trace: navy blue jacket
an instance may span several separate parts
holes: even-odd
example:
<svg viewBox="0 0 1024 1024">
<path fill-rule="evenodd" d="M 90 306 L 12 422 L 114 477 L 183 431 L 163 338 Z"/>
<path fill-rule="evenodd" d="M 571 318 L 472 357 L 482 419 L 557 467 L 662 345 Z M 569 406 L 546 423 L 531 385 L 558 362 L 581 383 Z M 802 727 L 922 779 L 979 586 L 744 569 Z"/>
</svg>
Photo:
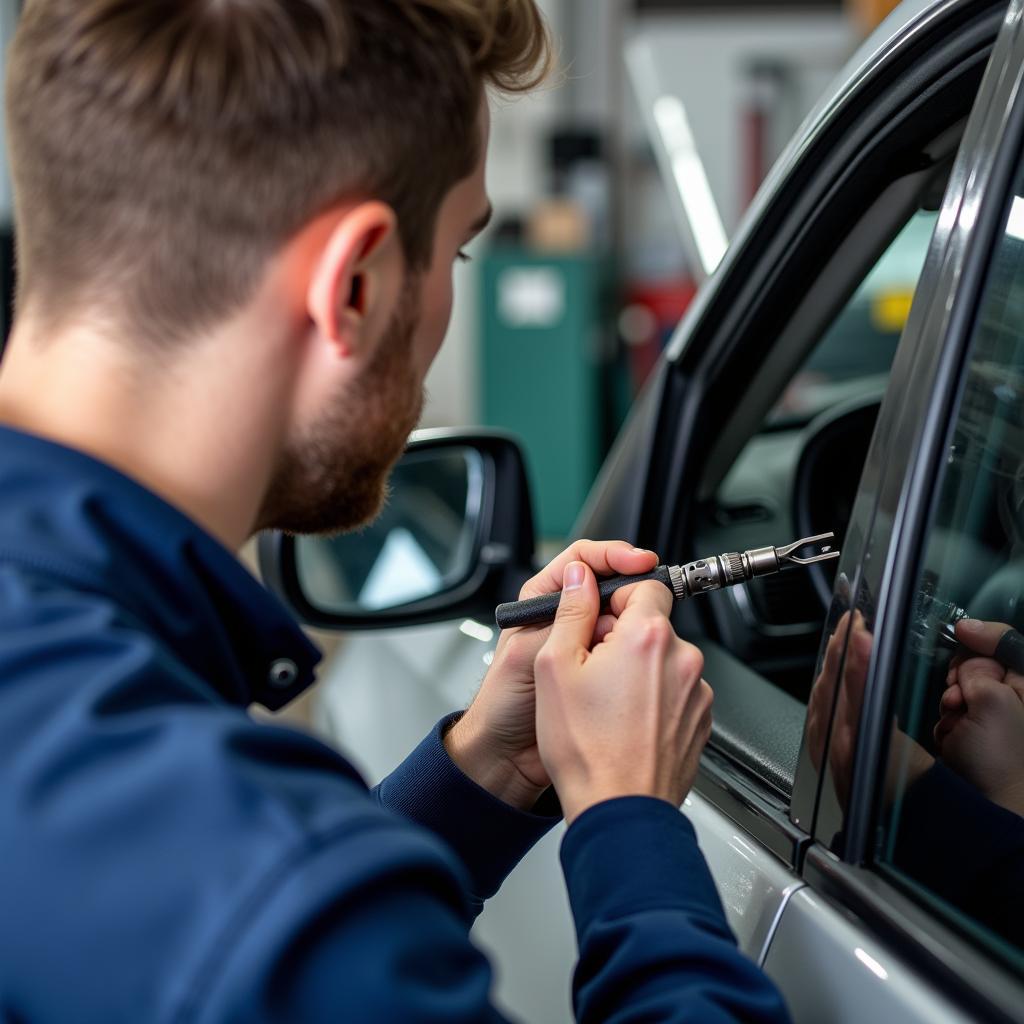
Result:
<svg viewBox="0 0 1024 1024">
<path fill-rule="evenodd" d="M 318 1022 L 322 1021 L 463 1022 L 500 1019 L 489 1001 L 491 969 L 467 937 L 475 912 L 554 819 L 515 811 L 476 786 L 445 755 L 439 727 L 372 795 L 343 756 L 300 732 L 249 718 L 249 703 L 279 707 L 311 682 L 318 653 L 274 598 L 224 549 L 183 515 L 124 475 L 78 452 L 0 428 L 0 1019 L 6 1022 Z M 568 831 L 561 852 L 581 949 L 574 998 L 582 1020 L 784 1021 L 786 1013 L 772 984 L 737 951 L 689 822 L 671 806 L 648 798 L 629 798 L 602 803 L 581 816 Z M 290 661 L 295 682 L 282 688 L 279 668 Z"/>
</svg>

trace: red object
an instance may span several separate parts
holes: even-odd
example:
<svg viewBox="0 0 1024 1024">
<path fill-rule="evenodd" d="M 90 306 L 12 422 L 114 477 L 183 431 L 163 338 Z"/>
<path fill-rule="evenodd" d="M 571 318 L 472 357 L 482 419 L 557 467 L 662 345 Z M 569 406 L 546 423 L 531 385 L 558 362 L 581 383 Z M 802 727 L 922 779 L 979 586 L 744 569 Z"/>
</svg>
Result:
<svg viewBox="0 0 1024 1024">
<path fill-rule="evenodd" d="M 767 173 L 767 112 L 764 107 L 758 104 L 752 104 L 744 114 L 744 138 L 746 153 L 745 166 L 747 175 L 745 201 L 745 207 L 754 198 Z"/>
<path fill-rule="evenodd" d="M 687 277 L 656 282 L 634 282 L 626 287 L 625 306 L 644 306 L 653 316 L 651 337 L 641 343 L 632 343 L 628 347 L 634 394 L 640 390 L 657 361 L 665 345 L 671 337 L 696 293 L 696 286 Z"/>
</svg>

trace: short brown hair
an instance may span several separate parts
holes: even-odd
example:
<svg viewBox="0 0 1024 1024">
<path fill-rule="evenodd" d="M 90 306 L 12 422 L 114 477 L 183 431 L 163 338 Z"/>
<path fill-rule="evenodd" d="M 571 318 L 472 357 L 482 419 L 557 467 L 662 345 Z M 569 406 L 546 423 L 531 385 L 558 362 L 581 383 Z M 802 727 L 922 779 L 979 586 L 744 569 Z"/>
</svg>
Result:
<svg viewBox="0 0 1024 1024">
<path fill-rule="evenodd" d="M 523 92 L 544 77 L 550 58 L 549 39 L 534 0 L 29 0 L 11 48 L 7 87 L 7 123 L 14 181 L 20 304 L 35 298 L 48 320 L 95 298 L 118 304 L 121 325 L 157 341 L 184 336 L 215 323 L 246 304 L 270 256 L 308 221 L 346 198 L 377 198 L 393 206 L 409 267 L 422 269 L 429 259 L 437 212 L 448 190 L 471 171 L 478 156 L 477 117 L 484 86 Z"/>
</svg>

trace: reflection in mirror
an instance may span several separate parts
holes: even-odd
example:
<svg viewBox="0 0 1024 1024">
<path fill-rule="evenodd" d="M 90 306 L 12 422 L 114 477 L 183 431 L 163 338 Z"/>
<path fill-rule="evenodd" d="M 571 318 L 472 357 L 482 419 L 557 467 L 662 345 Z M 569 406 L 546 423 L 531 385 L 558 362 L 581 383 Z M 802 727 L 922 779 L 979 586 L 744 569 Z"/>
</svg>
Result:
<svg viewBox="0 0 1024 1024">
<path fill-rule="evenodd" d="M 392 473 L 388 502 L 378 519 L 359 532 L 330 537 L 301 537 L 296 540 L 296 567 L 299 584 L 308 603 L 321 612 L 332 614 L 358 614 L 397 608 L 447 592 L 465 581 L 473 569 L 483 495 L 484 475 L 481 453 L 465 446 L 407 452 Z"/>
</svg>

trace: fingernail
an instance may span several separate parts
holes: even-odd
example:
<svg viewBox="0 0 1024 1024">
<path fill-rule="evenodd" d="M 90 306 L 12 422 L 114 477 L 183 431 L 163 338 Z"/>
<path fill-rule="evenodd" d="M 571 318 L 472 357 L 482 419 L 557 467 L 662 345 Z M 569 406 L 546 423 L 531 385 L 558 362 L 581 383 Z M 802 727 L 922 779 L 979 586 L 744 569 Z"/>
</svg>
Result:
<svg viewBox="0 0 1024 1024">
<path fill-rule="evenodd" d="M 633 553 L 648 555 L 653 554 L 651 550 L 638 547 L 633 547 L 632 549 Z"/>
<path fill-rule="evenodd" d="M 585 576 L 585 570 L 583 564 L 578 562 L 573 562 L 566 567 L 563 577 L 563 591 L 569 591 L 578 589 L 582 586 Z"/>
<path fill-rule="evenodd" d="M 968 633 L 977 633 L 983 630 L 984 626 L 983 622 L 979 620 L 970 618 L 960 619 L 956 627 Z"/>
</svg>

